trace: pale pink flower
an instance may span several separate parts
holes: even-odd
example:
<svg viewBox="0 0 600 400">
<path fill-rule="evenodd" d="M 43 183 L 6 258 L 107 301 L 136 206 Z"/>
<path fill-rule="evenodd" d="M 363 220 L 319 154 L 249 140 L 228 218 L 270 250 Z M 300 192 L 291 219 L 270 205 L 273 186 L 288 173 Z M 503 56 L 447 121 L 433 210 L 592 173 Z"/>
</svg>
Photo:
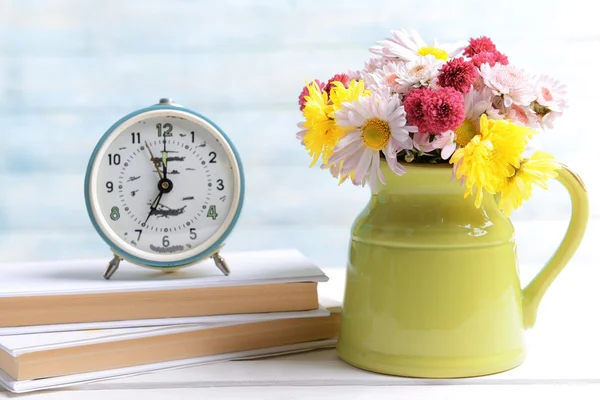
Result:
<svg viewBox="0 0 600 400">
<path fill-rule="evenodd" d="M 388 88 L 393 92 L 400 92 L 401 87 L 397 81 L 398 75 L 399 77 L 401 62 L 391 61 L 385 64 L 380 68 L 372 72 L 363 74 L 363 79 L 365 83 L 365 87 L 368 89 L 373 90 Z"/>
<path fill-rule="evenodd" d="M 440 134 L 436 135 L 434 140 L 432 143 L 432 147 L 435 149 L 442 149 L 441 153 L 442 159 L 446 160 L 450 158 L 455 151 L 457 146 L 455 142 L 455 135 L 453 131 L 447 131 Z"/>
<path fill-rule="evenodd" d="M 360 70 L 348 70 L 346 73 L 348 76 L 350 80 L 358 80 L 362 79 L 362 75 Z"/>
<path fill-rule="evenodd" d="M 380 57 L 373 57 L 371 58 L 365 62 L 365 66 L 363 70 L 362 71 L 362 75 L 375 72 L 376 70 L 380 70 L 381 69 L 387 64 L 393 61 L 391 60 L 386 58 Z"/>
<path fill-rule="evenodd" d="M 545 75 L 542 75 L 536 84 L 536 104 L 534 103 L 533 107 L 538 116 L 540 125 L 544 128 L 553 128 L 556 118 L 562 116 L 563 112 L 568 106 L 566 96 L 566 86 L 555 79 Z"/>
<path fill-rule="evenodd" d="M 528 106 L 521 106 L 514 104 L 507 108 L 507 119 L 512 122 L 532 128 L 539 128 L 540 126 L 538 117 L 532 109 Z"/>
<path fill-rule="evenodd" d="M 561 116 L 562 112 L 551 111 L 549 112 L 542 116 L 544 117 L 539 118 L 539 123 L 542 128 L 545 128 L 550 129 L 554 128 L 554 122 L 556 118 Z"/>
<path fill-rule="evenodd" d="M 479 90 L 471 90 L 464 96 L 465 108 L 465 118 L 477 122 L 482 114 L 484 113 L 491 119 L 503 119 L 503 117 L 493 105 L 494 94 L 492 92 L 488 87 L 484 86 Z"/>
<path fill-rule="evenodd" d="M 305 146 L 304 139 L 305 136 L 308 131 L 308 129 L 304 126 L 304 122 L 299 122 L 298 124 L 297 122 L 297 127 L 301 129 L 296 133 L 296 138 L 301 141 L 302 142 L 300 142 L 302 146 Z"/>
<path fill-rule="evenodd" d="M 330 164 L 343 163 L 339 173 L 345 175 L 354 172 L 354 183 L 363 185 L 368 181 L 371 186 L 377 185 L 377 177 L 382 183 L 386 183 L 380 167 L 380 153 L 383 153 L 388 164 L 394 173 L 401 175 L 407 171 L 397 160 L 396 154 L 402 149 L 412 148 L 412 140 L 409 132 L 416 132 L 416 127 L 406 126 L 406 114 L 398 95 L 384 96 L 374 94 L 368 97 L 361 97 L 356 101 L 342 103 L 342 109 L 335 113 L 336 120 L 338 125 L 348 127 L 349 132 L 341 139 L 335 148 L 333 154 L 329 159 Z"/>
<path fill-rule="evenodd" d="M 426 86 L 436 78 L 439 74 L 439 70 L 444 63 L 437 59 L 432 55 L 427 55 L 425 56 L 419 56 L 407 63 L 399 63 L 396 82 L 397 84 L 397 92 L 404 94 L 409 92 L 412 88 Z"/>
<path fill-rule="evenodd" d="M 416 132 L 413 137 L 413 146 L 418 150 L 425 153 L 435 150 L 433 144 L 430 140 L 431 135 L 428 133 Z"/>
<path fill-rule="evenodd" d="M 497 63 L 492 67 L 488 64 L 482 64 L 480 73 L 486 86 L 490 88 L 494 94 L 503 97 L 503 102 L 505 107 L 509 107 L 514 103 L 519 105 L 528 106 L 536 97 L 534 87 L 528 74 L 524 71 L 515 67 L 514 65 L 504 65 Z"/>
<path fill-rule="evenodd" d="M 561 112 L 567 108 L 566 90 L 566 86 L 557 80 L 546 75 L 541 75 L 535 86 L 536 102 L 552 111 Z"/>
</svg>

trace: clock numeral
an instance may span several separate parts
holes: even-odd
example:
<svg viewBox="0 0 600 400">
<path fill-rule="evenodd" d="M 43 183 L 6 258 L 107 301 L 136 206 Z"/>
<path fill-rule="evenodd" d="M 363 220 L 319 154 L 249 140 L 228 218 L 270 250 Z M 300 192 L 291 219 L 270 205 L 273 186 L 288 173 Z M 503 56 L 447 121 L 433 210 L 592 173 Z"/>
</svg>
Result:
<svg viewBox="0 0 600 400">
<path fill-rule="evenodd" d="M 120 165 L 121 161 L 121 157 L 120 154 L 116 153 L 118 154 L 108 154 L 109 164 L 110 165 Z"/>
<path fill-rule="evenodd" d="M 107 192 L 109 193 L 112 193 L 114 189 L 114 187 L 113 182 L 109 181 L 107 182 L 106 183 Z"/>
<path fill-rule="evenodd" d="M 140 144 L 140 132 L 133 132 L 131 133 L 132 139 L 132 143 L 135 144 Z"/>
<path fill-rule="evenodd" d="M 172 132 L 173 128 L 172 124 L 168 123 L 163 124 L 159 123 L 156 126 L 158 133 L 158 137 L 164 136 L 165 137 L 169 137 L 174 136 Z"/>
<path fill-rule="evenodd" d="M 163 247 L 168 247 L 170 246 L 170 242 L 168 236 L 164 236 L 162 240 L 162 243 Z"/>
<path fill-rule="evenodd" d="M 142 231 L 141 229 L 134 230 L 136 231 L 134 232 L 138 233 L 138 238 L 137 240 L 139 241 L 141 237 Z"/>
<path fill-rule="evenodd" d="M 116 221 L 120 219 L 120 215 L 119 208 L 117 207 L 112 207 L 111 209 L 110 218 L 114 221 Z"/>
<path fill-rule="evenodd" d="M 208 210 L 207 215 L 208 218 L 212 218 L 214 221 L 218 216 L 218 215 L 216 211 L 216 207 L 215 205 L 211 205 Z"/>
<path fill-rule="evenodd" d="M 196 142 L 195 141 L 195 132 L 193 131 L 191 131 L 192 143 Z"/>
<path fill-rule="evenodd" d="M 190 238 L 191 240 L 195 240 L 197 237 L 196 228 L 190 228 Z"/>
<path fill-rule="evenodd" d="M 217 188 L 220 192 L 221 191 L 224 189 L 224 184 L 222 179 L 218 179 L 217 182 Z"/>
<path fill-rule="evenodd" d="M 217 156 L 215 152 L 211 152 L 209 153 L 209 157 L 211 157 L 211 158 L 209 162 L 210 163 L 216 163 L 216 156 Z"/>
</svg>

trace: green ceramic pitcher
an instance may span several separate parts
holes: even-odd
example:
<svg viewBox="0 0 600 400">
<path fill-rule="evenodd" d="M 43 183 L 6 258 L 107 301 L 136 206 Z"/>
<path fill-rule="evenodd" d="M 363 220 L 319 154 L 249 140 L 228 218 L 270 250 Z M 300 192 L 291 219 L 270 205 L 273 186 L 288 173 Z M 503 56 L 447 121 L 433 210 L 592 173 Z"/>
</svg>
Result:
<svg viewBox="0 0 600 400">
<path fill-rule="evenodd" d="M 582 240 L 588 218 L 588 204 L 587 193 L 581 180 L 565 166 L 559 170 L 557 180 L 568 189 L 572 203 L 571 221 L 563 241 L 551 259 L 540 272 L 524 289 L 519 277 L 513 226 L 499 209 L 494 196 L 487 194 L 480 209 L 474 207 L 472 198 L 463 199 L 464 188 L 456 181 L 451 181 L 452 165 L 407 164 L 408 173 L 402 176 L 395 175 L 386 164 L 381 164 L 387 183 L 374 190 L 367 206 L 357 218 L 352 228 L 341 329 L 337 350 L 343 360 L 362 369 L 400 376 L 438 378 L 468 377 L 496 373 L 515 367 L 524 361 L 523 331 L 534 326 L 538 306 L 547 289 L 573 255 Z"/>
</svg>

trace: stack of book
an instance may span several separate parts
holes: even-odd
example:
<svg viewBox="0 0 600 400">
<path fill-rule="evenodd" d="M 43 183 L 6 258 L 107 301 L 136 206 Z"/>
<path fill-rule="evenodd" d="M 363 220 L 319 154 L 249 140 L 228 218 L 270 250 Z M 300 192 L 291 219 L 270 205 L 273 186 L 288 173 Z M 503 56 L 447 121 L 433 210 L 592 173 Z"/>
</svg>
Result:
<svg viewBox="0 0 600 400">
<path fill-rule="evenodd" d="M 107 260 L 96 260 L 11 264 L 0 265 L 0 384 L 14 392 L 25 392 L 217 361 L 234 360 L 287 353 L 334 346 L 339 332 L 340 304 L 318 297 L 318 283 L 327 281 L 327 276 L 312 262 L 295 250 L 224 253 L 232 274 L 224 277 L 210 260 L 173 273 L 166 273 L 122 262 L 118 272 L 108 281 L 102 277 Z"/>
</svg>

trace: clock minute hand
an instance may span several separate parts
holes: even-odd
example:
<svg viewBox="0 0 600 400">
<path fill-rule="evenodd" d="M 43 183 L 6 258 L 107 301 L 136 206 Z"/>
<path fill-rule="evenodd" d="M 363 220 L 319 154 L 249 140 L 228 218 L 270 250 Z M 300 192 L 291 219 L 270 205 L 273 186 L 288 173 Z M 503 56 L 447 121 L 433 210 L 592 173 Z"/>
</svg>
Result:
<svg viewBox="0 0 600 400">
<path fill-rule="evenodd" d="M 149 219 L 153 214 L 157 208 L 160 201 L 162 197 L 163 193 L 161 190 L 156 198 L 152 204 L 150 208 L 150 211 L 143 225 L 145 226 L 147 223 Z"/>
<path fill-rule="evenodd" d="M 168 153 L 165 151 L 163 151 L 162 154 L 163 172 L 163 179 L 166 179 L 168 174 L 167 167 L 168 157 Z"/>
</svg>

